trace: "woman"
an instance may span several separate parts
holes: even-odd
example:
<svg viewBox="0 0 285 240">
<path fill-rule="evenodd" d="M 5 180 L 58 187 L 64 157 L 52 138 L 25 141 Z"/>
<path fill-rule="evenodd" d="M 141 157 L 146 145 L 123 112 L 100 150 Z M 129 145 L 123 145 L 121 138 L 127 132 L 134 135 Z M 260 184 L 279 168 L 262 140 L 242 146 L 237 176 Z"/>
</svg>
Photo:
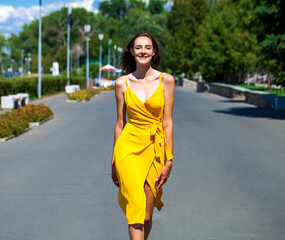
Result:
<svg viewBox="0 0 285 240">
<path fill-rule="evenodd" d="M 173 131 L 172 112 L 174 101 L 174 93 L 175 81 L 172 75 L 158 71 L 160 60 L 159 50 L 156 41 L 149 33 L 144 32 L 136 35 L 130 42 L 124 52 L 122 58 L 122 69 L 128 74 L 119 78 L 115 81 L 115 89 L 117 109 L 117 119 L 114 131 L 114 149 L 112 159 L 112 178 L 114 183 L 119 189 L 118 198 L 119 204 L 126 216 L 129 228 L 129 235 L 132 240 L 140 240 L 147 239 L 152 226 L 152 216 L 155 205 L 159 211 L 164 204 L 161 202 L 162 190 L 161 186 L 167 181 L 172 167 L 173 151 Z M 126 122 L 126 112 L 128 117 L 129 123 Z"/>
</svg>

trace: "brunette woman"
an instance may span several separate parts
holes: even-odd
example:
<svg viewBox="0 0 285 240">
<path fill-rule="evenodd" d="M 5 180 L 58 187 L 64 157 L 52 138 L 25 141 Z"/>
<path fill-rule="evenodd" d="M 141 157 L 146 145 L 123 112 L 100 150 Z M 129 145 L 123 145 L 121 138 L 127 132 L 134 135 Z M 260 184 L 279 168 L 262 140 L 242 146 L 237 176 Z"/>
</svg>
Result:
<svg viewBox="0 0 285 240">
<path fill-rule="evenodd" d="M 153 37 L 149 33 L 143 32 L 133 37 L 124 51 L 122 58 L 122 67 L 126 75 L 119 78 L 115 81 L 115 90 L 117 109 L 117 119 L 114 131 L 114 149 L 112 159 L 112 178 L 115 185 L 119 187 L 118 200 L 120 206 L 126 216 L 129 228 L 129 235 L 132 240 L 140 240 L 147 239 L 152 227 L 152 218 L 154 206 L 159 210 L 163 205 L 161 200 L 162 192 L 162 185 L 168 180 L 173 164 L 173 128 L 172 113 L 174 101 L 174 95 L 175 81 L 172 75 L 159 72 L 160 57 L 158 45 Z M 126 120 L 126 114 L 128 118 L 128 123 Z"/>
</svg>

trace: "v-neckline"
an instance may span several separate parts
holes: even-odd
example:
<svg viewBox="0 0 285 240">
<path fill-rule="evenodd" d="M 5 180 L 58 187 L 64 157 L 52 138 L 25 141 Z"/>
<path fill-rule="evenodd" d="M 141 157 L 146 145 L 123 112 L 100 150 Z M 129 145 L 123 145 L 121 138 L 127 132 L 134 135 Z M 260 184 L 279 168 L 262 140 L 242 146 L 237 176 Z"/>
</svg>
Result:
<svg viewBox="0 0 285 240">
<path fill-rule="evenodd" d="M 161 83 L 160 81 L 158 86 L 151 96 L 146 99 L 144 103 L 136 94 L 135 94 L 131 88 L 127 85 L 127 87 L 139 101 L 144 105 L 145 105 L 145 104 L 148 100 L 154 96 L 154 95 L 158 90 L 161 85 Z"/>
</svg>

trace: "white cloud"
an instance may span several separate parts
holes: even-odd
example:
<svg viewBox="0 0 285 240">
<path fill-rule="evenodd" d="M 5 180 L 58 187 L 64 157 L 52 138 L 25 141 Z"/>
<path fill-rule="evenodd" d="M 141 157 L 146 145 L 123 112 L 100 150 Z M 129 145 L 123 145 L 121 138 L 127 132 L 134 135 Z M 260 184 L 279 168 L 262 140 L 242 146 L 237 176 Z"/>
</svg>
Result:
<svg viewBox="0 0 285 240">
<path fill-rule="evenodd" d="M 18 32 L 24 23 L 28 23 L 38 18 L 39 16 L 39 6 L 35 5 L 30 7 L 15 7 L 11 5 L 0 5 L 0 31 L 4 32 Z M 69 4 L 64 4 L 58 1 L 58 2 L 45 5 L 42 6 L 42 16 L 46 15 L 52 12 L 60 9 L 65 6 L 70 6 L 73 8 L 84 8 L 88 11 L 93 11 L 94 13 L 98 12 L 98 9 L 94 9 L 93 5 L 95 0 L 77 0 L 73 1 L 70 1 Z"/>
<path fill-rule="evenodd" d="M 39 7 L 37 6 L 33 6 L 29 8 L 23 7 L 15 7 L 8 5 L 0 5 L 0 23 L 4 23 L 8 22 L 9 19 L 17 19 L 31 21 L 38 17 L 39 13 Z"/>
<path fill-rule="evenodd" d="M 9 39 L 11 36 L 11 34 L 9 33 L 5 33 L 4 35 L 5 39 Z"/>
<path fill-rule="evenodd" d="M 93 11 L 94 14 L 98 14 L 99 13 L 99 9 L 98 8 Z"/>
<path fill-rule="evenodd" d="M 11 16 L 14 11 L 14 8 L 12 6 L 0 5 L 0 23 L 3 23 L 7 21 L 7 19 Z"/>
<path fill-rule="evenodd" d="M 7 33 L 16 32 L 13 30 L 17 29 L 21 29 L 24 24 L 24 22 L 19 20 L 14 20 L 16 21 L 10 21 L 6 23 L 8 24 L 0 24 L 0 32 L 4 33 L 3 34 Z"/>
<path fill-rule="evenodd" d="M 0 31 L 4 33 L 17 32 L 21 29 L 24 24 L 25 23 L 30 22 L 36 18 L 39 16 L 38 6 L 33 6 L 29 8 L 21 7 L 15 7 L 8 5 L 0 5 Z"/>
<path fill-rule="evenodd" d="M 94 10 L 93 7 L 94 0 L 85 0 L 81 1 L 80 0 L 76 1 L 70 1 L 70 3 L 66 4 L 64 4 L 60 2 L 56 2 L 51 4 L 45 5 L 43 7 L 43 12 L 47 14 L 48 13 L 58 10 L 65 6 L 67 7 L 70 6 L 73 8 L 84 8 L 88 11 L 92 11 Z"/>
<path fill-rule="evenodd" d="M 84 8 L 88 11 L 92 11 L 94 10 L 93 6 L 94 0 L 84 0 L 82 1 L 75 1 L 70 3 L 70 6 L 74 8 Z"/>
</svg>

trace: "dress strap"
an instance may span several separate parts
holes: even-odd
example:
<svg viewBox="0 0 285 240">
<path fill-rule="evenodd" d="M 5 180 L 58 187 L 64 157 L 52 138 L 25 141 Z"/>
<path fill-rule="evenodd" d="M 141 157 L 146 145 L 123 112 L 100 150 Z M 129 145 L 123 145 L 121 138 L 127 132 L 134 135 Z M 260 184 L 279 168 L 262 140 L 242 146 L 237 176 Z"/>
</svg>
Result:
<svg viewBox="0 0 285 240">
<path fill-rule="evenodd" d="M 160 78 L 160 84 L 161 82 L 162 77 L 162 73 L 161 71 Z"/>
<path fill-rule="evenodd" d="M 128 88 L 128 84 L 126 75 L 124 75 L 126 84 Z"/>
</svg>

